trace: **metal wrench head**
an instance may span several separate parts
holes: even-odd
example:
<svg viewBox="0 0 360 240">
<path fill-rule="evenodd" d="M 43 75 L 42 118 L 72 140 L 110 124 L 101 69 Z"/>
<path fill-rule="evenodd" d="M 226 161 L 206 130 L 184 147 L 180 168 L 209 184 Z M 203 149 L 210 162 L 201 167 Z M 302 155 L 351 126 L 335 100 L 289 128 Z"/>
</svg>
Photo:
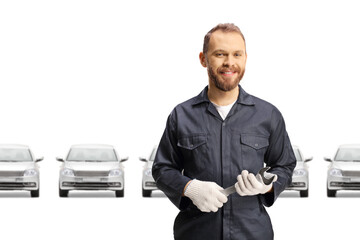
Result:
<svg viewBox="0 0 360 240">
<path fill-rule="evenodd" d="M 265 167 L 261 169 L 258 173 L 261 177 L 264 184 L 267 185 L 271 184 L 273 181 L 275 177 L 275 175 L 274 175 L 266 172 L 272 167 Z M 266 175 L 265 177 L 265 173 L 267 176 L 268 175 L 267 177 Z M 273 176 L 269 176 L 270 175 L 271 175 Z"/>
</svg>

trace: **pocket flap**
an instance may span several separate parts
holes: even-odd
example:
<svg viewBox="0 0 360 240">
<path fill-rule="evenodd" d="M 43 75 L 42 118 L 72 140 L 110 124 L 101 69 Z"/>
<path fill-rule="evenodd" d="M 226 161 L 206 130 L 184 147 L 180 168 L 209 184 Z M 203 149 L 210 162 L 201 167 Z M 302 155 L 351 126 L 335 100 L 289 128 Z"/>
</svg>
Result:
<svg viewBox="0 0 360 240">
<path fill-rule="evenodd" d="M 206 143 L 207 142 L 207 138 L 206 134 L 199 135 L 198 133 L 198 135 L 188 136 L 181 138 L 178 141 L 177 146 L 183 148 L 190 150 L 192 150 Z"/>
<path fill-rule="evenodd" d="M 248 146 L 253 148 L 256 149 L 260 149 L 268 146 L 269 144 L 268 138 L 264 136 L 252 135 L 245 134 L 241 134 L 241 143 Z"/>
</svg>

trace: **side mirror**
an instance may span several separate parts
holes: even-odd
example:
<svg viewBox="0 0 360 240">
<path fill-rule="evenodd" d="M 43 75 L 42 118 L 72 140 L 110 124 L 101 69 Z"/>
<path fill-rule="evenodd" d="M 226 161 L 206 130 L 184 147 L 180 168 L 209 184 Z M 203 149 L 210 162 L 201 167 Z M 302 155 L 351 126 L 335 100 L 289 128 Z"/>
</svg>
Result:
<svg viewBox="0 0 360 240">
<path fill-rule="evenodd" d="M 313 157 L 308 157 L 310 158 L 306 158 L 304 162 L 308 162 L 313 160 Z"/>
<path fill-rule="evenodd" d="M 147 162 L 148 160 L 144 157 L 139 157 L 139 160 L 143 162 Z"/>
<path fill-rule="evenodd" d="M 128 160 L 130 158 L 128 157 L 124 157 L 126 158 L 122 158 L 121 157 L 120 162 L 124 162 Z"/>
<path fill-rule="evenodd" d="M 324 160 L 328 162 L 332 162 L 332 159 L 329 157 L 324 157 Z"/>
<path fill-rule="evenodd" d="M 41 157 L 37 159 L 36 158 L 35 162 L 39 162 L 43 160 L 44 158 L 45 157 Z"/>
<path fill-rule="evenodd" d="M 60 162 L 64 162 L 64 159 L 60 157 L 56 157 L 56 160 Z"/>
</svg>

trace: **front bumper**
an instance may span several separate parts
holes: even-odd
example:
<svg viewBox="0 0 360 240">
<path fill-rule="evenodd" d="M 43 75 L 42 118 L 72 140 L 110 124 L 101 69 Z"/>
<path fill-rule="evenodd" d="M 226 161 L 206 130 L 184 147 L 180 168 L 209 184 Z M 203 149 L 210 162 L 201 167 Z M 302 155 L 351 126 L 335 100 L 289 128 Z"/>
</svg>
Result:
<svg viewBox="0 0 360 240">
<path fill-rule="evenodd" d="M 360 177 L 342 177 L 328 176 L 327 185 L 329 190 L 360 190 Z"/>
<path fill-rule="evenodd" d="M 288 190 L 295 190 L 300 191 L 307 190 L 308 188 L 308 176 L 293 176 L 292 181 L 292 183 L 285 189 Z"/>
<path fill-rule="evenodd" d="M 148 176 L 144 174 L 143 176 L 142 185 L 143 189 L 146 190 L 158 190 L 158 187 L 157 187 L 154 179 L 152 178 L 154 177 Z"/>
<path fill-rule="evenodd" d="M 38 176 L 30 177 L 24 177 L 18 176 L 16 177 L 0 177 L 0 190 L 35 190 L 39 189 L 39 178 Z"/>
<path fill-rule="evenodd" d="M 123 177 L 71 177 L 63 176 L 61 177 L 60 178 L 60 189 L 65 190 L 123 190 L 124 188 L 124 181 Z"/>
</svg>

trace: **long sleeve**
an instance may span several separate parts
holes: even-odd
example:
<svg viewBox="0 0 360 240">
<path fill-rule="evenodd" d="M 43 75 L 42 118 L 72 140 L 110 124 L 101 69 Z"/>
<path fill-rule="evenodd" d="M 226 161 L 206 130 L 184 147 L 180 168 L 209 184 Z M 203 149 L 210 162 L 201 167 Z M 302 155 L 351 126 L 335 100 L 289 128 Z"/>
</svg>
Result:
<svg viewBox="0 0 360 240">
<path fill-rule="evenodd" d="M 271 134 L 269 140 L 269 145 L 264 161 L 266 165 L 271 167 L 271 170 L 268 171 L 277 175 L 278 179 L 273 185 L 273 192 L 261 196 L 261 199 L 264 205 L 268 207 L 272 205 L 280 194 L 291 183 L 292 175 L 294 169 L 296 165 L 296 159 L 294 155 L 290 140 L 286 131 L 285 123 L 283 118 L 280 112 L 276 109 L 274 109 L 272 114 L 271 123 Z"/>
<path fill-rule="evenodd" d="M 191 179 L 187 177 L 182 175 L 183 166 L 183 162 L 181 154 L 178 150 L 177 145 L 178 141 L 176 131 L 176 125 L 173 118 L 175 113 L 173 111 L 168 118 L 165 130 L 161 139 L 155 159 L 153 164 L 152 173 L 155 180 L 158 188 L 163 191 L 168 198 L 181 210 L 186 208 L 190 202 L 190 199 L 182 196 L 183 191 L 185 186 Z"/>
</svg>

